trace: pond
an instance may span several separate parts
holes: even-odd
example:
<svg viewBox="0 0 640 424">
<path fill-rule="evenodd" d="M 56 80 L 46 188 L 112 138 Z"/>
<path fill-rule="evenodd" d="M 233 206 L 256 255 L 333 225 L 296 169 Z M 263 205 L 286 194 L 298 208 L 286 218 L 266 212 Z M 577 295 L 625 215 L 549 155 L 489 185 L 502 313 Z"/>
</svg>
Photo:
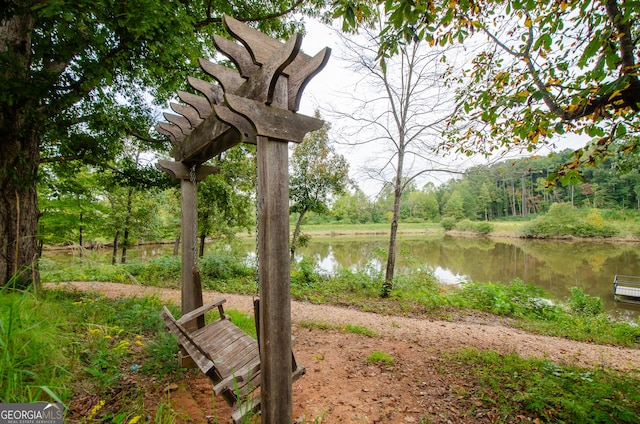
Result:
<svg viewBox="0 0 640 424">
<path fill-rule="evenodd" d="M 513 239 L 494 239 L 485 237 L 435 236 L 405 235 L 398 238 L 399 253 L 396 271 L 403 272 L 420 267 L 431 270 L 442 283 L 456 283 L 467 281 L 506 283 L 518 278 L 527 283 L 533 283 L 542 288 L 556 299 L 566 299 L 572 286 L 580 287 L 585 293 L 602 298 L 607 310 L 616 310 L 626 316 L 635 316 L 640 311 L 640 307 L 613 301 L 613 279 L 616 274 L 629 275 L 640 275 L 640 250 L 637 243 L 614 243 L 590 241 L 580 242 Z M 383 269 L 384 265 L 377 252 L 386 251 L 388 237 L 367 236 L 356 238 L 351 237 L 313 238 L 308 246 L 299 251 L 300 256 L 314 260 L 320 269 L 330 272 L 343 267 L 355 269 L 362 268 L 367 262 Z"/>
<path fill-rule="evenodd" d="M 572 286 L 580 287 L 585 293 L 602 298 L 607 310 L 617 311 L 626 316 L 634 318 L 640 311 L 639 306 L 615 302 L 613 298 L 613 279 L 616 274 L 640 276 L 640 250 L 637 243 L 611 243 L 599 241 L 578 242 L 513 239 L 495 239 L 483 237 L 466 237 L 442 235 L 400 235 L 398 241 L 399 251 L 396 271 L 400 273 L 418 268 L 429 269 L 443 283 L 454 284 L 466 281 L 491 282 L 509 282 L 517 278 L 540 287 L 557 299 L 566 299 Z M 368 266 L 383 270 L 385 253 L 389 237 L 382 236 L 353 236 L 313 237 L 308 246 L 299 249 L 297 257 L 313 262 L 320 271 L 331 272 L 341 268 L 358 269 Z M 173 245 L 160 245 L 140 246 L 129 250 L 129 260 L 144 260 L 152 257 L 172 254 Z M 78 253 L 46 251 L 45 256 L 53 258 L 61 265 Z M 109 264 L 111 252 L 106 248 L 103 253 L 92 253 L 91 257 Z M 248 254 L 254 255 L 255 241 L 247 239 L 244 244 Z"/>
</svg>

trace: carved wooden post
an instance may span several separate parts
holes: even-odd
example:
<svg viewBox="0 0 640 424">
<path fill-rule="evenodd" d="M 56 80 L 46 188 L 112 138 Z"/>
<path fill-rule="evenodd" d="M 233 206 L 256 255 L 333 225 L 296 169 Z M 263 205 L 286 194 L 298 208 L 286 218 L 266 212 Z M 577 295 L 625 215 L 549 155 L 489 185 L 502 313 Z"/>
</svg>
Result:
<svg viewBox="0 0 640 424">
<path fill-rule="evenodd" d="M 203 305 L 201 282 L 197 274 L 196 264 L 197 216 L 197 182 L 204 180 L 208 175 L 219 172 L 219 168 L 210 166 L 194 165 L 190 168 L 179 162 L 161 161 L 156 164 L 157 168 L 180 180 L 181 184 L 181 238 L 182 242 L 181 275 L 181 308 L 183 315 Z M 201 315 L 198 321 L 194 320 L 185 324 L 186 329 L 193 330 L 204 326 L 204 319 Z"/>
<path fill-rule="evenodd" d="M 258 157 L 258 234 L 260 297 L 261 370 L 262 386 L 262 420 L 266 423 L 292 423 L 292 410 L 291 312 L 289 258 L 283 252 L 289 252 L 289 228 L 288 147 L 286 143 L 260 136 L 257 141 Z"/>
<path fill-rule="evenodd" d="M 189 77 L 189 84 L 206 97 L 179 92 L 179 97 L 188 106 L 172 104 L 172 109 L 181 115 L 164 114 L 169 123 L 160 123 L 156 129 L 171 139 L 174 144 L 172 155 L 176 161 L 187 163 L 201 163 L 241 142 L 257 143 L 258 183 L 258 241 L 260 296 L 260 335 L 262 424 L 284 424 L 292 422 L 292 385 L 289 225 L 288 142 L 300 143 L 308 132 L 321 129 L 323 121 L 297 113 L 305 85 L 325 66 L 331 52 L 327 47 L 311 58 L 300 51 L 302 37 L 298 34 L 283 43 L 257 31 L 226 15 L 223 21 L 227 30 L 239 43 L 214 35 L 214 46 L 237 66 L 235 70 L 200 59 L 201 68 L 215 79 L 219 85 Z"/>
</svg>

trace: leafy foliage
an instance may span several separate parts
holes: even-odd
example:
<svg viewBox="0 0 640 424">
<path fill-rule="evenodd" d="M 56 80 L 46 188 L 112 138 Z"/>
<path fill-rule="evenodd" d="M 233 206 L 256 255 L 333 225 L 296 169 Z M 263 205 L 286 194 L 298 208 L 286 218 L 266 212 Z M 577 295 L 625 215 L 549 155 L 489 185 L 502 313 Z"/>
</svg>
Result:
<svg viewBox="0 0 640 424">
<path fill-rule="evenodd" d="M 3 146 L 3 155 L 0 161 L 0 183 L 2 198 L 16 198 L 22 211 L 33 211 L 28 220 L 17 216 L 17 207 L 5 208 L 0 224 L 0 234 L 3 246 L 14 244 L 21 250 L 16 256 L 0 255 L 1 285 L 7 284 L 15 269 L 29 267 L 36 254 L 37 204 L 35 186 L 39 163 L 75 164 L 79 162 L 101 171 L 113 170 L 128 184 L 143 177 L 148 188 L 153 184 L 155 172 L 130 166 L 131 162 L 122 157 L 128 141 L 133 140 L 149 156 L 171 149 L 168 140 L 157 135 L 151 128 L 157 119 L 155 106 L 163 106 L 185 83 L 188 75 L 198 76 L 198 57 L 214 57 L 212 34 L 223 34 L 222 16 L 228 13 L 270 35 L 285 36 L 302 27 L 299 18 L 292 15 L 292 11 L 318 16 L 324 2 L 313 0 L 299 2 L 286 0 L 241 3 L 171 0 L 160 3 L 152 0 L 117 1 L 95 0 L 54 0 L 45 2 L 22 1 L 3 3 L 0 22 L 0 84 L 3 88 L 0 98 L 0 140 Z M 20 234 L 12 235 L 11 222 L 21 221 Z"/>
<path fill-rule="evenodd" d="M 0 395 L 3 402 L 34 402 L 48 399 L 65 403 L 72 398 L 74 380 L 86 378 L 93 393 L 108 397 L 113 395 L 112 386 L 117 385 L 126 373 L 138 370 L 157 376 L 176 371 L 175 359 L 176 347 L 174 340 L 164 337 L 167 333 L 157 311 L 160 305 L 157 298 L 108 299 L 92 294 L 63 291 L 42 291 L 36 296 L 33 292 L 11 293 L 3 289 L 0 293 L 0 343 L 3 353 L 0 359 L 0 377 L 3 382 Z M 135 405 L 135 392 L 123 397 L 119 390 L 120 400 L 130 398 Z"/>
<path fill-rule="evenodd" d="M 233 238 L 237 231 L 244 229 L 248 229 L 255 224 L 255 218 L 252 212 L 255 187 L 256 170 L 255 163 L 255 150 L 253 146 L 240 145 L 224 153 L 210 161 L 212 165 L 220 168 L 220 172 L 210 176 L 203 181 L 198 183 L 198 212 L 199 220 L 198 225 L 200 237 L 222 237 L 228 240 Z"/>
<path fill-rule="evenodd" d="M 307 135 L 302 143 L 294 147 L 291 159 L 290 189 L 289 196 L 291 201 L 290 212 L 299 214 L 291 244 L 292 258 L 298 244 L 302 222 L 307 212 L 324 213 L 329 212 L 329 204 L 333 197 L 343 194 L 350 182 L 348 174 L 349 168 L 347 161 L 342 155 L 338 154 L 329 143 L 328 135 L 329 125 L 325 124 L 321 129 Z M 316 110 L 316 117 L 320 119 L 320 114 Z"/>
<path fill-rule="evenodd" d="M 568 305 L 573 313 L 580 315 L 591 316 L 596 316 L 603 313 L 604 311 L 602 299 L 587 295 L 579 287 L 572 287 L 570 290 L 570 297 L 568 301 Z"/>
<path fill-rule="evenodd" d="M 455 218 L 449 217 L 444 217 L 446 218 L 442 218 L 440 222 L 443 228 L 447 231 L 449 231 L 455 228 L 456 224 L 456 222 Z"/>
<path fill-rule="evenodd" d="M 500 315 L 524 318 L 553 319 L 558 315 L 558 307 L 549 302 L 543 290 L 532 284 L 526 284 L 520 280 L 515 280 L 507 285 L 491 283 L 467 283 L 463 284 L 460 291 L 453 295 L 452 303 L 462 306 L 469 307 Z"/>
<path fill-rule="evenodd" d="M 637 16 L 639 9 L 635 3 L 612 0 L 601 2 L 586 0 L 540 2 L 516 0 L 500 1 L 488 0 L 484 1 L 416 2 L 405 0 L 374 1 L 381 7 L 384 26 L 380 33 L 385 42 L 378 51 L 382 60 L 397 54 L 404 46 L 417 40 L 424 40 L 433 45 L 464 43 L 473 46 L 475 57 L 462 75 L 452 79 L 451 83 L 463 87 L 458 90 L 458 112 L 450 121 L 449 139 L 442 147 L 463 152 L 480 152 L 488 154 L 502 147 L 520 145 L 531 151 L 557 134 L 573 133 L 586 137 L 590 142 L 585 148 L 577 150 L 573 158 L 557 170 L 555 176 L 565 182 L 577 179 L 577 168 L 584 164 L 596 164 L 611 153 L 628 153 L 637 149 L 639 133 L 637 129 L 640 91 L 637 68 L 638 38 Z M 353 3 L 339 1 L 346 26 L 366 25 L 376 12 L 367 1 Z M 359 20 L 345 16 L 351 10 L 360 10 Z"/>
<path fill-rule="evenodd" d="M 614 227 L 604 222 L 597 210 L 591 210 L 586 217 L 579 211 L 569 204 L 554 203 L 551 207 L 546 215 L 538 217 L 522 227 L 522 234 L 526 237 L 568 236 L 572 235 L 584 237 L 602 236 L 607 237 L 615 235 L 616 231 Z"/>
</svg>

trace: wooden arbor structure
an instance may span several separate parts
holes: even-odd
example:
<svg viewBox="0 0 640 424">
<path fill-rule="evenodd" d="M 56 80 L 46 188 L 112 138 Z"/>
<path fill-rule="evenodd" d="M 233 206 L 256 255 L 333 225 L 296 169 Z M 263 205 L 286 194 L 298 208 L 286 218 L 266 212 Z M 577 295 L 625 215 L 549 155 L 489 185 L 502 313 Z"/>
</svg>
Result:
<svg viewBox="0 0 640 424">
<path fill-rule="evenodd" d="M 263 34 L 226 15 L 223 20 L 227 31 L 236 41 L 214 36 L 214 46 L 235 64 L 235 70 L 200 58 L 200 67 L 218 83 L 210 83 L 189 76 L 188 83 L 205 97 L 183 92 L 176 93 L 184 104 L 171 103 L 171 107 L 178 115 L 164 114 L 168 122 L 158 123 L 157 130 L 169 138 L 174 146 L 171 154 L 176 162 L 160 161 L 156 167 L 182 180 L 182 279 L 182 314 L 202 306 L 202 292 L 199 280 L 190 271 L 190 264 L 195 263 L 196 205 L 195 189 L 197 181 L 216 171 L 201 164 L 241 142 L 256 144 L 257 164 L 258 275 L 261 301 L 259 325 L 260 342 L 262 422 L 270 424 L 292 423 L 292 398 L 291 309 L 290 286 L 288 142 L 300 143 L 308 132 L 320 129 L 323 124 L 321 120 L 297 113 L 305 85 L 327 64 L 331 50 L 326 48 L 312 57 L 301 52 L 302 35 L 296 34 L 284 43 Z M 197 326 L 201 324 L 193 321 L 188 326 Z"/>
</svg>

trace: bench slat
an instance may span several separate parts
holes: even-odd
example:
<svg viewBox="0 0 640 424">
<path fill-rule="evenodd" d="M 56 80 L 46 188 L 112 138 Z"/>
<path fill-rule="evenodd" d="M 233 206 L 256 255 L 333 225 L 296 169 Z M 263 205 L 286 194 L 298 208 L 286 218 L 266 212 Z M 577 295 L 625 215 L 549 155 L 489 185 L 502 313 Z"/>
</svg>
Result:
<svg viewBox="0 0 640 424">
<path fill-rule="evenodd" d="M 260 404 L 260 396 L 250 397 L 251 393 L 261 385 L 260 358 L 259 343 L 230 321 L 224 313 L 222 306 L 224 299 L 218 299 L 191 312 L 176 320 L 168 309 L 164 306 L 161 316 L 168 328 L 177 338 L 179 343 L 199 367 L 214 383 L 214 392 L 216 396 L 221 394 L 230 405 L 236 407 L 231 415 L 235 423 L 240 423 L 245 413 L 258 411 Z M 219 308 L 220 318 L 199 329 L 190 332 L 181 324 L 197 318 L 215 307 Z M 304 367 L 296 365 L 295 358 L 292 358 L 294 369 L 292 375 L 293 381 L 297 380 L 305 371 Z"/>
</svg>

